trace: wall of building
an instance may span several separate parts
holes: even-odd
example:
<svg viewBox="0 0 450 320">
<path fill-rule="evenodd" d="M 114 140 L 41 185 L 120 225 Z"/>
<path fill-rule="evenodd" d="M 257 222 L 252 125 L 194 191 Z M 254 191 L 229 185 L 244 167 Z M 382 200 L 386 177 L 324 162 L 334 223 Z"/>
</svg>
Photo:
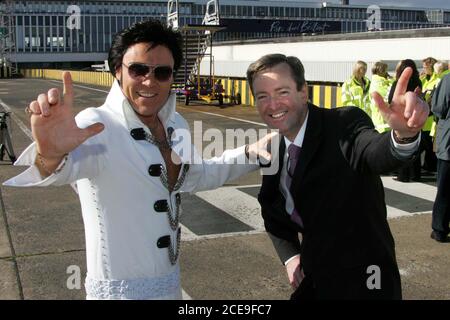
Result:
<svg viewBox="0 0 450 320">
<path fill-rule="evenodd" d="M 392 71 L 397 61 L 408 58 L 418 62 L 427 57 L 431 56 L 439 60 L 450 60 L 450 30 L 449 28 L 449 36 L 437 37 L 416 37 L 383 39 L 316 41 L 297 41 L 265 43 L 218 45 L 213 45 L 214 67 L 214 73 L 221 76 L 236 77 L 245 77 L 246 70 L 251 63 L 267 53 L 279 53 L 296 56 L 304 63 L 306 80 L 313 81 L 343 82 L 350 76 L 354 62 L 360 60 L 368 62 L 369 76 L 372 64 L 380 60 L 388 62 Z M 201 63 L 201 74 L 209 74 L 209 60 L 206 56 Z M 417 64 L 420 69 L 421 64 Z"/>
</svg>

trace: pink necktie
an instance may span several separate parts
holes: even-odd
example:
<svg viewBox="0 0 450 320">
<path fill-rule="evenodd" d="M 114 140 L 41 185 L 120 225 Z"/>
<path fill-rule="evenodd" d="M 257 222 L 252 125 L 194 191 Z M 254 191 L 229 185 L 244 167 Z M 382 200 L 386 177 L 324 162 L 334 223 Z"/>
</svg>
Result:
<svg viewBox="0 0 450 320">
<path fill-rule="evenodd" d="M 298 159 L 300 154 L 301 148 L 293 143 L 291 143 L 288 148 L 288 153 L 289 157 L 288 157 L 286 181 L 286 185 L 288 189 L 289 192 L 292 181 L 292 178 L 294 174 Z M 291 213 L 291 220 L 303 227 L 303 223 L 301 218 L 298 213 L 295 207 L 295 202 L 294 204 L 294 208 L 292 212 Z"/>
</svg>

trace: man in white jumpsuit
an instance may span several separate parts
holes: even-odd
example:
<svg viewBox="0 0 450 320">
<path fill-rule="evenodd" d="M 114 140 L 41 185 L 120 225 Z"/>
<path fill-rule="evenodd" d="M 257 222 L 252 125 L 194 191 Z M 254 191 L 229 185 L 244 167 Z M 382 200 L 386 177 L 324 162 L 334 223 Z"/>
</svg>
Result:
<svg viewBox="0 0 450 320">
<path fill-rule="evenodd" d="M 245 156 L 269 156 L 258 148 L 265 144 L 264 138 L 258 143 L 225 152 L 221 157 L 193 162 L 186 146 L 194 148 L 185 133 L 189 131 L 187 122 L 175 111 L 176 97 L 171 91 L 174 71 L 179 68 L 182 58 L 181 35 L 154 20 L 138 23 L 118 34 L 115 38 L 109 53 L 109 65 L 115 80 L 104 104 L 97 108 L 87 108 L 74 117 L 72 113 L 73 97 L 72 81 L 69 73 L 63 73 L 64 95 L 61 99 L 58 90 L 52 89 L 38 97 L 27 109 L 30 114 L 34 141 L 20 156 L 14 165 L 28 165 L 29 169 L 4 183 L 9 186 L 43 186 L 68 184 L 76 182 L 81 204 L 85 230 L 87 262 L 87 275 L 85 284 L 87 299 L 180 299 L 181 293 L 178 257 L 180 240 L 180 191 L 195 191 L 217 188 L 229 180 L 259 168 L 256 164 L 230 164 L 245 162 Z"/>
</svg>

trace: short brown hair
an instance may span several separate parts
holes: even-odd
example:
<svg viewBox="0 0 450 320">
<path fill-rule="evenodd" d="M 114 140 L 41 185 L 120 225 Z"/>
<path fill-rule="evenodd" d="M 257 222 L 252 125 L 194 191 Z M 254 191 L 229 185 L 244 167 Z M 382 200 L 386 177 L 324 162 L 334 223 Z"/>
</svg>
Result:
<svg viewBox="0 0 450 320">
<path fill-rule="evenodd" d="M 372 74 L 382 76 L 384 77 L 386 75 L 388 66 L 387 64 L 381 61 L 377 61 L 373 66 L 371 70 L 372 72 Z"/>
<path fill-rule="evenodd" d="M 431 57 L 428 57 L 424 59 L 423 58 L 422 62 L 428 65 L 431 65 L 432 68 L 434 65 L 437 61 L 435 58 Z"/>
<path fill-rule="evenodd" d="M 262 57 L 250 65 L 247 70 L 247 79 L 253 95 L 253 83 L 254 79 L 258 73 L 262 71 L 273 67 L 279 64 L 284 63 L 288 64 L 291 71 L 292 77 L 296 83 L 298 92 L 306 82 L 304 75 L 305 71 L 303 65 L 300 60 L 296 57 L 292 56 L 286 56 L 282 54 L 269 54 Z"/>
</svg>

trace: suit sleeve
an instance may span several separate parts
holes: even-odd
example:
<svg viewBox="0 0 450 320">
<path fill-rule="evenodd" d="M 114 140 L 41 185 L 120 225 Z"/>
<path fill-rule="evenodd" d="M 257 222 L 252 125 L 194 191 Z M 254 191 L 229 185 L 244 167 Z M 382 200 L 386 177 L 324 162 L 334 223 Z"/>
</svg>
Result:
<svg viewBox="0 0 450 320">
<path fill-rule="evenodd" d="M 446 75 L 441 81 L 437 87 L 435 92 L 433 96 L 431 110 L 434 115 L 440 120 L 444 120 L 448 118 L 449 114 L 450 104 L 450 75 Z"/>
<path fill-rule="evenodd" d="M 288 241 L 284 239 L 278 237 L 269 232 L 268 233 L 269 237 L 272 242 L 275 249 L 283 265 L 284 265 L 286 261 L 296 255 L 300 255 L 300 244 L 299 240 L 295 241 Z"/>
<path fill-rule="evenodd" d="M 407 161 L 413 159 L 413 155 L 406 157 L 402 157 L 395 149 L 390 132 L 380 133 L 376 131 L 372 122 L 368 115 L 363 111 L 358 108 L 350 107 L 348 108 L 342 108 L 342 112 L 338 113 L 338 117 L 337 121 L 339 128 L 339 142 L 341 150 L 353 170 L 366 173 L 377 174 L 383 174 L 395 169 Z"/>
<path fill-rule="evenodd" d="M 6 181 L 3 185 L 21 187 L 29 187 L 33 186 L 42 187 L 52 185 L 58 186 L 73 183 L 80 179 L 87 178 L 95 178 L 102 170 L 107 162 L 106 153 L 107 147 L 106 138 L 108 128 L 105 128 L 102 132 L 88 139 L 68 154 L 67 158 L 63 164 L 60 164 L 61 170 L 43 179 L 37 167 L 34 163 L 37 154 L 35 141 L 27 147 L 14 164 L 16 166 L 29 166 L 25 171 L 14 177 Z M 104 122 L 95 108 L 88 108 L 79 113 L 75 118 L 78 127 L 84 128 L 97 122 Z"/>
</svg>

